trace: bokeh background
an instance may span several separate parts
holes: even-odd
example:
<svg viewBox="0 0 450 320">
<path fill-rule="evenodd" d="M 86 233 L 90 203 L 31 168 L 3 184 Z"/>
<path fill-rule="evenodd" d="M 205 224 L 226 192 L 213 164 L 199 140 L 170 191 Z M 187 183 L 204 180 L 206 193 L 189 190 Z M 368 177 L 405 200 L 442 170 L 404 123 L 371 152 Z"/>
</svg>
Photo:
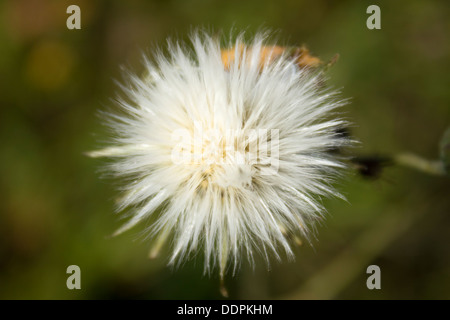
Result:
<svg viewBox="0 0 450 320">
<path fill-rule="evenodd" d="M 429 159 L 438 158 L 438 140 L 450 122 L 450 7 L 447 1 L 268 1 L 264 0 L 230 1 L 173 0 L 169 1 L 112 1 L 13 0 L 0 2 L 0 299 L 220 299 L 218 276 L 204 276 L 201 256 L 174 270 L 167 267 L 167 248 L 156 261 L 147 259 L 150 243 L 139 238 L 139 227 L 116 238 L 108 237 L 122 222 L 113 212 L 118 181 L 98 178 L 102 161 L 85 157 L 83 152 L 97 148 L 107 135 L 96 112 L 109 106 L 117 90 L 113 79 L 121 79 L 120 66 L 140 71 L 141 52 L 163 44 L 168 36 L 185 38 L 191 27 L 203 26 L 218 31 L 247 30 L 251 33 L 263 27 L 274 30 L 283 44 L 306 45 L 325 62 L 339 52 L 341 58 L 329 71 L 329 84 L 341 89 L 343 96 L 353 98 L 343 111 L 354 124 L 350 131 L 361 143 L 354 153 L 379 155 L 410 151 Z M 225 280 L 232 299 L 450 299 L 450 179 L 399 167 L 383 170 L 379 179 L 365 179 L 353 172 L 339 181 L 339 189 L 348 197 L 348 202 L 335 199 L 327 200 L 328 218 L 319 226 L 314 244 L 296 248 L 296 262 L 273 262 L 269 272 L 261 260 L 253 271 L 245 262 L 237 274 Z M 382 30 L 368 30 L 366 9 L 372 3 L 381 7 Z M 80 266 L 82 290 L 67 290 L 66 267 L 73 264 Z M 368 290 L 366 269 L 371 263 L 381 267 L 381 290 Z M 68 30 L 66 9 L 72 3 L 81 7 L 81 30 Z"/>
</svg>

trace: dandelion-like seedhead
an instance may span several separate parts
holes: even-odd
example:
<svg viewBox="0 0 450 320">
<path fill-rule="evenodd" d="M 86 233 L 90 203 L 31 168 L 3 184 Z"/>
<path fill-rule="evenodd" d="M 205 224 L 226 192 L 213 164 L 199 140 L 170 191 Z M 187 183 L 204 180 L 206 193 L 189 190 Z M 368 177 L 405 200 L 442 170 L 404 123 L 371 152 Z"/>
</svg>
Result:
<svg viewBox="0 0 450 320">
<path fill-rule="evenodd" d="M 199 31 L 191 36 L 191 47 L 170 41 L 166 55 L 159 53 L 151 60 L 145 59 L 145 76 L 130 75 L 128 85 L 123 87 L 127 99 L 120 99 L 121 114 L 109 114 L 109 123 L 115 134 L 109 147 L 89 153 L 94 157 L 113 157 L 111 169 L 117 176 L 127 178 L 126 191 L 119 204 L 119 211 L 130 207 L 131 218 L 115 233 L 120 233 L 152 217 L 148 232 L 155 239 L 151 255 L 155 255 L 166 240 L 171 239 L 173 251 L 170 260 L 171 264 L 181 261 L 190 254 L 202 249 L 205 255 L 205 271 L 218 265 L 222 276 L 227 266 L 236 269 L 242 259 L 248 258 L 252 262 L 256 251 L 268 260 L 270 254 L 280 259 L 281 251 L 292 257 L 291 242 L 310 237 L 312 224 L 322 216 L 324 211 L 319 199 L 325 196 L 341 196 L 330 186 L 338 169 L 344 167 L 329 150 L 335 149 L 349 142 L 336 132 L 345 122 L 334 118 L 336 108 L 344 104 L 335 91 L 325 88 L 320 73 L 299 64 L 299 57 L 282 51 L 279 46 L 266 46 L 264 35 L 256 35 L 251 42 L 245 43 L 242 35 L 225 47 L 220 46 L 220 41 Z"/>
</svg>

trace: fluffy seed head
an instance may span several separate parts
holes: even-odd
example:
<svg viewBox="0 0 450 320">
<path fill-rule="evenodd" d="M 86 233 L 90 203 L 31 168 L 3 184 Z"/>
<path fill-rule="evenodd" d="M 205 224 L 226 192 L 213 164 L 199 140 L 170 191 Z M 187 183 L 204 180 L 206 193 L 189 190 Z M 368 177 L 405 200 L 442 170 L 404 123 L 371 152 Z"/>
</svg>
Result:
<svg viewBox="0 0 450 320">
<path fill-rule="evenodd" d="M 227 265 L 237 268 L 243 255 L 251 261 L 256 250 L 268 260 L 269 252 L 279 258 L 282 251 L 292 257 L 291 241 L 309 237 L 311 226 L 324 212 L 319 199 L 324 196 L 339 195 L 330 185 L 338 167 L 343 167 L 328 151 L 348 143 L 335 132 L 345 122 L 332 118 L 335 108 L 342 105 L 335 92 L 324 87 L 320 74 L 302 66 L 298 56 L 287 54 L 277 46 L 266 46 L 264 35 L 258 35 L 246 45 L 241 37 L 223 49 L 218 40 L 205 34 L 195 33 L 191 38 L 192 45 L 188 47 L 177 43 L 170 43 L 166 54 L 157 54 L 151 61 L 146 59 L 144 76 L 130 76 L 128 85 L 123 87 L 127 97 L 118 101 L 123 113 L 109 114 L 110 124 L 115 134 L 110 147 L 89 153 L 94 157 L 106 156 L 115 158 L 110 168 L 119 176 L 127 178 L 126 191 L 120 202 L 119 211 L 132 206 L 129 220 L 116 233 L 120 233 L 145 220 L 151 221 L 148 232 L 154 238 L 153 257 L 167 239 L 172 239 L 172 253 L 170 262 L 174 263 L 199 249 L 204 251 L 206 272 L 218 264 L 222 276 Z"/>
</svg>

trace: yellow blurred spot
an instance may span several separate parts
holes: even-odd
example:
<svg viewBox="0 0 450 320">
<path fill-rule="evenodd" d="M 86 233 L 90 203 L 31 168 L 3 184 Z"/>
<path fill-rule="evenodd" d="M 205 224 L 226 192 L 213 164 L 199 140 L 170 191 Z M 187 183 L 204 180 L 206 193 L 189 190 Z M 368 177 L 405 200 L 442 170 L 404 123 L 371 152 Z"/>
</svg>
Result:
<svg viewBox="0 0 450 320">
<path fill-rule="evenodd" d="M 32 86 L 38 89 L 46 91 L 54 91 L 66 84 L 72 71 L 74 65 L 75 59 L 74 55 L 68 46 L 59 42 L 45 41 L 37 44 L 30 52 L 26 62 L 25 74 L 27 79 Z"/>
<path fill-rule="evenodd" d="M 297 236 L 296 237 L 295 235 L 294 240 L 297 246 L 302 246 L 303 243 L 301 239 Z"/>
</svg>

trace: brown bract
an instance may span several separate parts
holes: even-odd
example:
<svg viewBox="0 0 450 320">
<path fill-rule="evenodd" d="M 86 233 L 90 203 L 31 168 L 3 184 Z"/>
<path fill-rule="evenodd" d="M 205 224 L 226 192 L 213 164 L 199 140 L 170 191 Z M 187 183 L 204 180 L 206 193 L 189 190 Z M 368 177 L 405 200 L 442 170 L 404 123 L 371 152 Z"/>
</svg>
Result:
<svg viewBox="0 0 450 320">
<path fill-rule="evenodd" d="M 275 60 L 285 54 L 295 59 L 296 64 L 301 68 L 314 68 L 319 66 L 323 63 L 319 58 L 312 56 L 309 51 L 306 47 L 292 47 L 270 46 L 265 46 L 261 49 L 260 58 L 260 67 L 262 68 L 266 63 L 271 62 Z M 233 63 L 236 58 L 236 55 L 242 56 L 244 52 L 244 45 L 241 44 L 232 48 L 222 50 L 222 61 L 226 69 L 229 69 L 230 65 Z M 251 52 L 252 48 L 248 48 L 246 53 L 249 55 Z"/>
</svg>

